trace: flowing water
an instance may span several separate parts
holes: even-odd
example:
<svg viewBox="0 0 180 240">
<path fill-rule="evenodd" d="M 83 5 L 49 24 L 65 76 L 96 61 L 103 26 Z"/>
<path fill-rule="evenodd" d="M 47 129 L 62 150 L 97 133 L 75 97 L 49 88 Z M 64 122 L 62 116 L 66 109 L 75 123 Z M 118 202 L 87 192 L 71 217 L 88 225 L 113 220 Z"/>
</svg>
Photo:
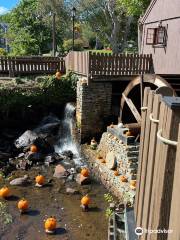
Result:
<svg viewBox="0 0 180 240">
<path fill-rule="evenodd" d="M 7 200 L 0 200 L 0 240 L 93 240 L 107 240 L 107 228 L 108 224 L 105 215 L 105 209 L 107 208 L 107 204 L 104 200 L 105 188 L 100 184 L 94 181 L 90 185 L 84 186 L 79 186 L 75 181 L 71 182 L 54 178 L 52 178 L 55 166 L 51 165 L 50 167 L 42 166 L 31 168 L 28 172 L 20 170 L 12 172 L 12 178 L 23 176 L 23 175 L 28 173 L 32 183 L 25 187 L 10 186 L 11 194 L 12 196 Z M 65 151 L 71 151 L 74 155 L 73 159 L 77 166 L 83 165 L 83 159 L 81 159 L 80 148 L 72 136 L 75 107 L 71 104 L 67 104 L 65 108 L 65 112 L 59 132 L 59 140 L 55 147 L 55 148 L 58 153 L 62 153 Z M 47 235 L 44 231 L 44 219 L 51 216 L 55 216 L 58 223 L 56 233 L 55 235 Z M 18 200 L 24 197 L 30 202 L 30 208 L 28 213 L 24 215 L 20 215 L 17 206 Z M 91 199 L 90 212 L 82 212 L 80 205 L 80 201 L 81 197 L 88 193 Z M 46 178 L 47 184 L 42 188 L 36 188 L 34 185 L 34 178 L 40 171 Z M 79 194 L 73 195 L 68 195 L 66 191 L 67 186 L 78 190 Z M 1 188 L 4 184 L 9 185 L 9 179 L 4 180 L 0 180 L 0 186 Z M 1 203 L 5 204 L 6 208 L 5 214 L 1 212 Z M 12 223 L 8 222 L 8 218 L 12 219 Z"/>
<path fill-rule="evenodd" d="M 60 154 L 66 151 L 70 151 L 73 153 L 74 157 L 73 159 L 76 165 L 81 165 L 83 164 L 81 160 L 80 150 L 80 146 L 78 144 L 72 136 L 73 136 L 74 120 L 75 108 L 71 103 L 67 103 L 65 107 L 64 114 L 64 118 L 63 118 L 59 133 L 59 140 L 55 147 L 55 151 Z"/>
</svg>

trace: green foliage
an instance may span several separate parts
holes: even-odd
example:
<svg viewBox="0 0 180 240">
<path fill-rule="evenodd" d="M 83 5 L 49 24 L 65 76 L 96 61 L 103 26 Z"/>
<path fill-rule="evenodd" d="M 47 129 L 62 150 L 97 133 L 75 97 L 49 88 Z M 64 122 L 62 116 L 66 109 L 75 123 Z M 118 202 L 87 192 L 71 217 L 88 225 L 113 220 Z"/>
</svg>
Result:
<svg viewBox="0 0 180 240">
<path fill-rule="evenodd" d="M 21 82 L 19 78 L 16 79 L 17 83 L 17 87 L 13 88 L 3 88 L 5 87 L 0 88 L 0 113 L 3 116 L 7 116 L 9 112 L 22 112 L 26 110 L 30 106 L 39 106 L 45 108 L 49 108 L 54 105 L 60 105 L 65 103 L 68 101 L 74 101 L 76 97 L 76 86 L 77 78 L 74 74 L 70 73 L 68 75 L 64 76 L 61 80 L 57 80 L 54 76 L 49 76 L 44 78 L 40 83 L 36 83 L 36 87 L 29 88 L 21 87 Z"/>
<path fill-rule="evenodd" d="M 144 13 L 151 1 L 152 0 L 132 0 L 134 1 L 130 0 L 118 0 L 119 5 L 120 4 L 124 4 L 123 5 L 126 9 L 127 13 L 130 15 L 132 15 L 140 17 L 140 15 Z"/>
<path fill-rule="evenodd" d="M 113 197 L 109 192 L 108 194 L 104 194 L 104 198 L 106 202 L 107 201 L 109 203 L 115 202 L 114 201 Z"/>
<path fill-rule="evenodd" d="M 7 54 L 6 50 L 2 48 L 0 48 L 0 56 L 6 56 Z"/>
<path fill-rule="evenodd" d="M 107 208 L 105 212 L 105 214 L 106 218 L 107 218 L 111 217 L 114 211 L 112 209 L 108 208 Z"/>
<path fill-rule="evenodd" d="M 77 51 L 81 51 L 83 50 L 84 42 L 82 39 L 75 39 L 74 44 L 74 50 Z M 68 51 L 72 50 L 73 43 L 72 39 L 67 39 L 69 40 L 65 40 L 63 46 L 64 50 L 68 52 Z"/>
</svg>

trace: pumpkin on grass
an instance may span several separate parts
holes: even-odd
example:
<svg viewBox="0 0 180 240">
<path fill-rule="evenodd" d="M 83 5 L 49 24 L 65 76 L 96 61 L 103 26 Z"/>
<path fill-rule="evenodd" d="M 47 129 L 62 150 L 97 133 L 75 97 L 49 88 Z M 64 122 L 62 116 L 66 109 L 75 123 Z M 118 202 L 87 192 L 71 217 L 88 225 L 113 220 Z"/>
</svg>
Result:
<svg viewBox="0 0 180 240">
<path fill-rule="evenodd" d="M 5 198 L 9 197 L 10 193 L 10 191 L 8 187 L 4 186 L 4 187 L 0 189 L 0 197 Z"/>
<path fill-rule="evenodd" d="M 38 152 L 38 150 L 37 146 L 33 144 L 32 146 L 31 144 L 30 150 L 31 152 L 36 153 Z"/>
<path fill-rule="evenodd" d="M 89 176 L 89 172 L 87 168 L 83 168 L 81 171 L 81 175 L 85 176 L 83 177 L 88 177 Z"/>
<path fill-rule="evenodd" d="M 55 75 L 56 79 L 59 80 L 61 79 L 62 75 L 60 71 L 57 71 Z"/>
<path fill-rule="evenodd" d="M 22 213 L 26 211 L 27 211 L 27 210 L 29 206 L 29 204 L 27 200 L 25 199 L 21 199 L 18 203 L 18 208 L 20 211 Z"/>
<path fill-rule="evenodd" d="M 90 203 L 90 199 L 88 195 L 86 195 L 81 199 L 81 203 L 82 205 L 87 207 Z"/>
<path fill-rule="evenodd" d="M 36 176 L 35 180 L 36 184 L 40 185 L 40 186 L 44 185 L 45 181 L 45 177 L 44 176 L 39 174 L 40 175 Z"/>
<path fill-rule="evenodd" d="M 120 177 L 121 182 L 127 182 L 127 177 L 123 175 L 121 176 Z"/>
<path fill-rule="evenodd" d="M 45 226 L 45 231 L 48 233 L 54 233 L 55 230 L 57 225 L 57 221 L 55 217 L 51 217 L 46 220 L 45 221 L 44 228 Z"/>
</svg>

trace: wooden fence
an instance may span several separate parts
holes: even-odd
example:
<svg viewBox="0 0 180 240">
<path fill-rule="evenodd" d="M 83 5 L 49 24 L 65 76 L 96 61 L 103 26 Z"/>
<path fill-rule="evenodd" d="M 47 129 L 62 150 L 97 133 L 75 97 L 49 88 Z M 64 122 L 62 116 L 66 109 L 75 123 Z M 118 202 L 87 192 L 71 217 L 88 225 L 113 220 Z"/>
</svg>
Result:
<svg viewBox="0 0 180 240">
<path fill-rule="evenodd" d="M 86 52 L 70 52 L 66 58 L 66 65 L 67 69 L 76 73 L 87 77 L 94 80 L 97 79 L 102 79 L 111 77 L 127 76 L 131 76 L 143 74 L 148 73 L 153 73 L 153 64 L 152 55 L 136 54 L 114 54 Z"/>
<path fill-rule="evenodd" d="M 139 238 L 142 240 L 179 240 L 180 238 L 179 218 L 180 214 L 180 193 L 179 189 L 180 183 L 180 129 L 179 125 L 180 121 L 180 98 L 174 97 L 162 97 L 148 88 L 145 89 L 143 106 L 145 107 L 142 113 L 141 140 L 138 174 L 136 198 L 135 203 L 135 215 L 137 227 L 142 227 L 144 231 L 143 235 Z M 146 229 L 151 230 L 159 231 L 159 233 L 154 233 L 146 232 Z M 169 233 L 165 232 L 169 229 Z M 160 231 L 164 231 L 164 233 L 160 232 Z"/>
<path fill-rule="evenodd" d="M 17 76 L 33 74 L 35 75 L 38 74 L 50 74 L 54 73 L 58 70 L 59 70 L 63 73 L 65 73 L 65 61 L 63 57 L 41 57 L 37 56 L 39 57 L 0 57 L 0 74 L 3 75 L 9 75 L 10 77 Z"/>
</svg>

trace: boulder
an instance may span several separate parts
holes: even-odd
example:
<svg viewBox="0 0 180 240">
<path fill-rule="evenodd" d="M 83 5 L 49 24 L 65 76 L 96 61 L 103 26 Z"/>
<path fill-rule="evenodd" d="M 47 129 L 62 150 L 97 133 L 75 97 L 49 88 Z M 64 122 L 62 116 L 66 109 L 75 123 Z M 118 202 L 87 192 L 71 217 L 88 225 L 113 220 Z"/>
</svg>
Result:
<svg viewBox="0 0 180 240">
<path fill-rule="evenodd" d="M 29 181 L 27 180 L 29 179 L 28 175 L 24 175 L 24 177 L 21 177 L 13 179 L 10 183 L 10 185 L 19 186 L 25 185 L 28 184 Z"/>
<path fill-rule="evenodd" d="M 44 161 L 44 157 L 45 157 L 42 153 L 38 152 L 27 152 L 25 156 L 25 159 L 29 161 L 35 162 L 39 162 Z"/>
<path fill-rule="evenodd" d="M 38 137 L 38 135 L 34 132 L 30 130 L 25 131 L 15 142 L 15 146 L 19 149 L 20 148 L 24 148 L 29 146 L 35 142 L 35 141 Z"/>
<path fill-rule="evenodd" d="M 106 163 L 107 167 L 111 170 L 115 169 L 117 165 L 117 160 L 115 154 L 111 151 L 107 153 L 106 158 Z"/>
<path fill-rule="evenodd" d="M 73 155 L 72 151 L 69 150 L 67 151 L 62 152 L 62 156 L 63 155 L 67 158 L 71 159 L 72 160 L 73 159 Z"/>
<path fill-rule="evenodd" d="M 18 163 L 16 165 L 16 169 L 27 170 L 32 166 L 32 162 L 28 160 L 23 159 L 19 159 Z"/>
<path fill-rule="evenodd" d="M 55 167 L 55 171 L 53 177 L 60 179 L 68 177 L 69 174 L 64 167 L 60 164 L 59 164 Z"/>
<path fill-rule="evenodd" d="M 77 174 L 76 178 L 76 182 L 80 185 L 83 185 L 90 184 L 91 181 L 89 177 L 85 177 L 81 174 Z"/>
</svg>

